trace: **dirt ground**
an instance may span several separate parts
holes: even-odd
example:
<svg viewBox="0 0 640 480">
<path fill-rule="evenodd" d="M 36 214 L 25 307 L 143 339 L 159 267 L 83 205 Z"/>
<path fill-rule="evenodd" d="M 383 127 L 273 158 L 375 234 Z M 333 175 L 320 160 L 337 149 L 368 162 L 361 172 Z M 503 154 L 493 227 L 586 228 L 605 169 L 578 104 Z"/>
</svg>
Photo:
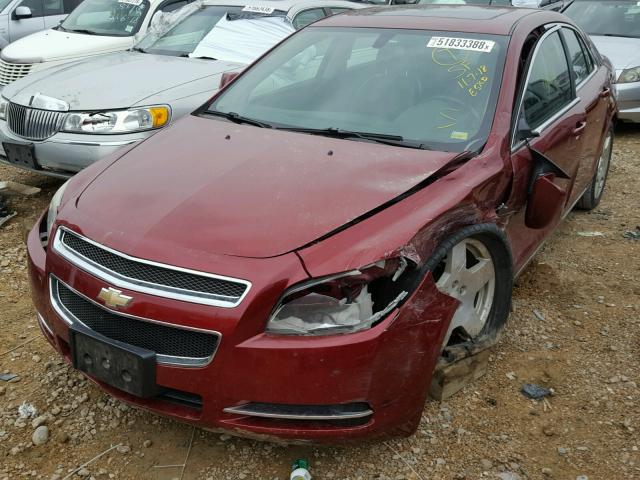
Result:
<svg viewBox="0 0 640 480">
<path fill-rule="evenodd" d="M 17 373 L 17 379 L 0 383 L 0 479 L 29 478 L 61 479 L 104 452 L 72 477 L 131 479 L 287 479 L 293 459 L 309 458 L 314 479 L 503 479 L 640 479 L 639 335 L 640 331 L 640 241 L 622 235 L 640 226 L 640 127 L 619 127 L 607 191 L 599 208 L 590 213 L 573 212 L 518 281 L 514 294 L 514 309 L 502 339 L 492 353 L 488 374 L 445 403 L 427 402 L 419 431 L 410 438 L 352 447 L 322 447 L 281 446 L 206 432 L 130 407 L 110 398 L 63 363 L 39 333 L 30 299 L 25 265 L 24 222 L 31 222 L 45 207 L 60 182 L 0 166 L 0 180 L 15 180 L 44 189 L 36 198 L 13 198 L 12 205 L 19 215 L 0 229 L 0 373 Z M 553 388 L 555 394 L 546 402 L 527 401 L 519 391 L 524 382 Z M 31 436 L 39 422 L 48 426 L 49 439 L 36 447 Z M 17 408 L 24 402 L 35 406 L 38 418 L 20 419 Z"/>
</svg>

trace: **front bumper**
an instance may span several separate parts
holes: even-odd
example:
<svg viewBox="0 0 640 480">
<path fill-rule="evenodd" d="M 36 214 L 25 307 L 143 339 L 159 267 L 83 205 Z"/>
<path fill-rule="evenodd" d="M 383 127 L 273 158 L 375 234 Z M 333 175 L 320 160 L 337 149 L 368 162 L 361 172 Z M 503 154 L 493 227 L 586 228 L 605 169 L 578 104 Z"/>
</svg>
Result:
<svg viewBox="0 0 640 480">
<path fill-rule="evenodd" d="M 635 83 L 615 84 L 616 95 L 618 106 L 618 113 L 617 115 L 619 120 L 640 123 L 640 82 L 633 82 Z"/>
<path fill-rule="evenodd" d="M 0 162 L 47 175 L 62 178 L 69 178 L 81 170 L 127 145 L 138 142 L 150 136 L 154 131 L 120 135 L 93 135 L 58 133 L 43 141 L 30 141 L 17 136 L 10 131 L 5 120 L 0 120 Z M 9 163 L 1 142 L 8 142 L 24 144 L 29 142 L 34 145 L 35 156 L 40 168 L 34 169 Z"/>
<path fill-rule="evenodd" d="M 166 392 L 151 398 L 140 398 L 92 379 L 112 395 L 138 406 L 213 430 L 223 430 L 238 435 L 266 439 L 284 439 L 290 441 L 342 442 L 355 439 L 412 434 L 419 424 L 431 377 L 449 320 L 458 305 L 456 301 L 440 293 L 428 274 L 410 300 L 372 329 L 352 334 L 321 337 L 274 336 L 263 333 L 265 320 L 282 290 L 282 285 L 260 286 L 257 280 L 241 306 L 226 309 L 194 304 L 128 291 L 123 293 L 136 297 L 127 313 L 177 325 L 214 329 L 221 333 L 221 341 L 212 361 L 200 368 L 156 364 L 156 381 Z M 28 237 L 29 271 L 34 301 L 43 333 L 54 348 L 70 363 L 69 327 L 52 306 L 49 285 L 52 274 L 89 298 L 95 298 L 105 282 L 71 265 L 52 251 L 45 251 L 40 239 L 42 228 L 39 221 Z M 283 259 L 246 259 L 257 272 L 276 270 Z M 287 261 L 298 260 L 293 254 Z M 259 261 L 263 268 L 255 268 Z"/>
</svg>

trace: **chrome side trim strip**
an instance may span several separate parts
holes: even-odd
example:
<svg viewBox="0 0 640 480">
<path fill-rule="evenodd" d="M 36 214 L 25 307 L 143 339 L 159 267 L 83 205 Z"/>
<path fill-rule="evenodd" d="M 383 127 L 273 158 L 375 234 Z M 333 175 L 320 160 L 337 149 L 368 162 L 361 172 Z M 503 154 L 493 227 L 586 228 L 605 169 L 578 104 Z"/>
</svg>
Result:
<svg viewBox="0 0 640 480">
<path fill-rule="evenodd" d="M 264 418 L 291 420 L 305 420 L 309 421 L 314 420 L 326 421 L 335 420 L 343 420 L 363 418 L 373 415 L 374 412 L 370 409 L 365 410 L 358 412 L 353 412 L 341 414 L 329 415 L 321 415 L 283 414 L 270 413 L 259 411 L 255 411 L 250 409 L 251 404 L 246 404 L 244 405 L 224 408 L 223 411 L 227 413 L 250 416 Z"/>
<path fill-rule="evenodd" d="M 178 329 L 187 330 L 213 335 L 218 337 L 218 341 L 215 349 L 209 357 L 187 357 L 164 355 L 156 353 L 157 362 L 161 364 L 174 365 L 185 367 L 202 367 L 207 365 L 211 362 L 218 350 L 222 339 L 222 334 L 217 331 L 184 326 L 127 314 L 112 310 L 94 301 L 60 280 L 51 273 L 49 280 L 50 299 L 53 307 L 56 312 L 65 323 L 70 326 L 76 323 L 81 325 L 91 330 L 91 328 L 82 322 L 69 311 L 61 302 L 58 293 L 57 285 L 59 283 L 87 301 L 107 312 L 120 316 L 136 320 L 165 326 Z"/>
<path fill-rule="evenodd" d="M 64 227 L 58 227 L 53 242 L 53 249 L 65 259 L 77 267 L 106 282 L 122 288 L 156 296 L 194 303 L 225 308 L 233 308 L 240 304 L 248 293 L 252 285 L 249 281 L 164 264 L 131 256 L 99 244 Z M 130 261 L 170 270 L 242 284 L 246 287 L 244 293 L 238 298 L 183 289 L 153 283 L 131 278 L 110 270 L 67 247 L 61 239 L 64 233 L 76 236 L 82 240 L 110 253 Z"/>
</svg>

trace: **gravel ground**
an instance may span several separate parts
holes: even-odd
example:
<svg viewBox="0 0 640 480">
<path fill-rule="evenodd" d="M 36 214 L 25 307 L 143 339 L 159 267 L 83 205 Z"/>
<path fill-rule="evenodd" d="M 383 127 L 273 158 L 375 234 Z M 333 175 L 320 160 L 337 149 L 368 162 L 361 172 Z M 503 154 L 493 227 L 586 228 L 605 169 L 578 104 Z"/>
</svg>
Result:
<svg viewBox="0 0 640 480">
<path fill-rule="evenodd" d="M 488 374 L 445 403 L 427 401 L 418 433 L 409 438 L 349 447 L 312 447 L 275 445 L 206 432 L 126 405 L 107 396 L 62 362 L 41 336 L 30 300 L 25 264 L 24 230 L 45 207 L 60 182 L 0 166 L 0 179 L 18 181 L 44 189 L 37 197 L 11 199 L 18 216 L 0 229 L 0 372 L 19 375 L 9 382 L 0 381 L 0 479 L 28 478 L 63 479 L 80 467 L 70 478 L 121 479 L 286 479 L 293 459 L 308 457 L 314 479 L 498 479 L 505 480 L 528 479 L 640 479 L 640 429 L 638 346 L 640 323 L 640 241 L 623 235 L 639 227 L 640 127 L 619 127 L 608 187 L 601 206 L 591 213 L 573 212 L 518 281 L 514 294 L 514 308 L 504 335 L 492 352 Z M 555 394 L 544 403 L 525 399 L 519 392 L 525 382 L 552 388 Z M 21 418 L 18 412 L 23 403 L 36 409 L 31 417 Z"/>
</svg>

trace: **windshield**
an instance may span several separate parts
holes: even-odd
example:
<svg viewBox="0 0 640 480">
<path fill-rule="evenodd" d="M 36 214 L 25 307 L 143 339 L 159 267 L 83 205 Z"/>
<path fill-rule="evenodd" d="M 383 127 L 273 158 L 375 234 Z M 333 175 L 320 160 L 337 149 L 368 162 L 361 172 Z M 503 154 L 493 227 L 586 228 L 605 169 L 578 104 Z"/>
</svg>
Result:
<svg viewBox="0 0 640 480">
<path fill-rule="evenodd" d="M 621 1 L 610 0 L 606 1 L 576 1 L 569 5 L 563 13 L 571 18 L 587 32 L 592 35 L 602 35 L 640 38 L 640 5 L 638 1 Z"/>
<path fill-rule="evenodd" d="M 311 27 L 303 30 L 286 41 L 244 74 L 209 105 L 206 112 L 233 118 L 237 115 L 285 129 L 334 129 L 388 136 L 426 148 L 453 151 L 461 151 L 482 146 L 490 130 L 502 73 L 507 37 L 480 34 L 394 29 Z"/>
<path fill-rule="evenodd" d="M 148 53 L 215 59 L 243 63 L 249 63 L 295 30 L 285 17 L 285 13 L 276 11 L 268 15 L 248 12 L 241 7 L 213 6 L 205 6 L 196 10 L 159 36 L 149 35 L 138 44 L 138 49 Z"/>
<path fill-rule="evenodd" d="M 111 36 L 132 36 L 138 32 L 149 7 L 149 2 L 145 0 L 83 0 L 69 15 L 60 26 L 62 30 L 81 33 Z"/>
</svg>

